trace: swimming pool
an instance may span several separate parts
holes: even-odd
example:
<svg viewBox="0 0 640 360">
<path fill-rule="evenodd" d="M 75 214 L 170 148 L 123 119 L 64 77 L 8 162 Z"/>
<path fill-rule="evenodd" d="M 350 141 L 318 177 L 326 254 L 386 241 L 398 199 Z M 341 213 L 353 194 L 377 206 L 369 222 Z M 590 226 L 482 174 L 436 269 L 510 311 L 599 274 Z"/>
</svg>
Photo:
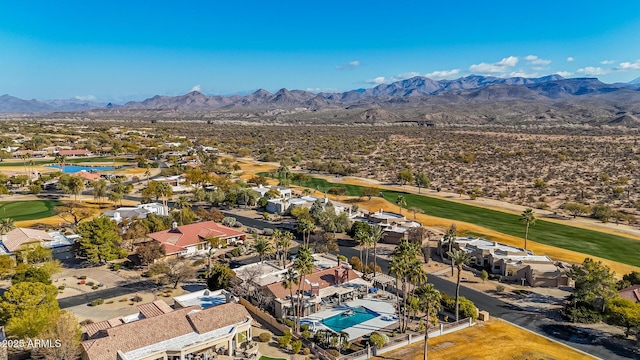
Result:
<svg viewBox="0 0 640 360">
<path fill-rule="evenodd" d="M 113 170 L 113 166 L 91 166 L 69 165 L 65 165 L 63 171 L 65 173 L 75 173 L 84 170 L 88 172 L 95 171 L 95 172 L 104 171 L 111 171 Z M 63 168 L 59 165 L 50 165 L 47 167 L 58 168 L 56 169 L 61 169 Z M 120 168 L 125 168 L 125 166 L 121 167 L 117 167 Z"/>
<path fill-rule="evenodd" d="M 352 315 L 343 315 L 343 313 L 338 314 L 322 320 L 323 324 L 332 330 L 336 332 L 340 332 L 346 329 L 354 326 L 379 316 L 379 314 L 364 307 L 361 306 L 350 308 L 354 311 Z"/>
</svg>

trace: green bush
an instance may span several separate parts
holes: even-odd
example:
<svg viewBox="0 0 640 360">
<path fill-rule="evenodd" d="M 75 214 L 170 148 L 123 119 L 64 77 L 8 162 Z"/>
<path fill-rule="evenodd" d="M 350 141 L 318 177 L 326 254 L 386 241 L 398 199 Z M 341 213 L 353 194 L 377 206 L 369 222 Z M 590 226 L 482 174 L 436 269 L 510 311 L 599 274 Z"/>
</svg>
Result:
<svg viewBox="0 0 640 360">
<path fill-rule="evenodd" d="M 468 318 L 470 317 L 474 320 L 476 320 L 478 316 L 478 311 L 476 307 L 471 300 L 461 296 L 459 298 L 459 315 L 460 319 Z M 444 308 L 453 313 L 455 313 L 455 297 L 448 296 L 447 294 L 442 294 L 442 304 Z"/>
<path fill-rule="evenodd" d="M 300 328 L 302 332 L 303 331 L 308 331 L 309 329 L 309 324 L 305 324 L 307 323 L 303 324 L 302 324 Z"/>
<path fill-rule="evenodd" d="M 85 276 L 81 276 L 77 278 L 80 280 L 86 280 L 87 277 Z"/>
<path fill-rule="evenodd" d="M 499 284 L 497 285 L 496 286 L 496 291 L 497 293 L 501 293 L 504 292 L 505 288 L 505 286 L 500 284 Z"/>
<path fill-rule="evenodd" d="M 309 355 L 311 352 L 310 348 L 306 347 L 303 350 L 303 354 L 305 355 Z"/>
<path fill-rule="evenodd" d="M 98 290 L 96 289 L 100 288 L 96 285 L 95 285 L 91 287 L 93 291 L 94 290 Z"/>
<path fill-rule="evenodd" d="M 301 336 L 305 339 L 307 339 L 311 337 L 311 332 L 309 330 L 305 330 L 301 332 Z"/>
<path fill-rule="evenodd" d="M 121 266 L 120 264 L 112 264 L 112 270 L 116 271 L 120 270 Z"/>
<path fill-rule="evenodd" d="M 284 319 L 283 322 L 285 325 L 291 328 L 293 328 L 295 324 L 293 320 L 289 319 Z"/>
<path fill-rule="evenodd" d="M 231 252 L 231 255 L 232 253 L 233 257 L 237 257 L 241 255 L 242 253 L 240 249 L 238 248 L 234 248 Z"/>
<path fill-rule="evenodd" d="M 92 306 L 96 306 L 100 305 L 104 303 L 104 300 L 101 298 L 97 298 L 99 299 L 94 299 L 96 300 L 91 301 L 90 305 Z"/>
<path fill-rule="evenodd" d="M 287 348 L 289 345 L 292 339 L 292 335 L 291 332 L 287 331 L 286 331 L 284 335 L 277 338 L 277 342 L 280 348 Z"/>
<path fill-rule="evenodd" d="M 64 291 L 65 287 L 64 285 L 60 285 L 62 286 L 58 286 L 58 290 L 62 291 L 63 289 Z"/>
<path fill-rule="evenodd" d="M 271 341 L 271 334 L 267 332 L 263 332 L 258 336 L 258 340 L 261 342 L 267 343 Z"/>
<path fill-rule="evenodd" d="M 302 348 L 302 341 L 300 340 L 295 340 L 290 343 L 291 349 L 293 354 L 298 354 Z"/>
<path fill-rule="evenodd" d="M 377 332 L 373 332 L 370 336 L 369 338 L 369 342 L 372 346 L 376 346 L 377 348 L 381 348 L 386 342 L 386 341 L 385 337 L 381 334 Z"/>
<path fill-rule="evenodd" d="M 91 287 L 95 285 L 95 283 L 90 281 L 85 283 L 87 284 L 86 285 Z"/>
</svg>

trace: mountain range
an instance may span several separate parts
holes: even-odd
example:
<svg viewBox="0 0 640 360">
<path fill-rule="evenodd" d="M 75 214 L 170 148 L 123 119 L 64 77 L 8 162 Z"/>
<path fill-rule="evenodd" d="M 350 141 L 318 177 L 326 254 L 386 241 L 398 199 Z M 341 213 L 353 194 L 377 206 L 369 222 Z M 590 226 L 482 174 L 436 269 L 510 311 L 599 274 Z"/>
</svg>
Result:
<svg viewBox="0 0 640 360">
<path fill-rule="evenodd" d="M 25 100 L 7 95 L 0 96 L 0 112 L 11 113 L 85 112 L 90 111 L 104 113 L 116 112 L 120 114 L 150 111 L 237 113 L 251 111 L 271 115 L 339 110 L 369 111 L 364 118 L 378 117 L 407 118 L 389 113 L 409 108 L 416 109 L 432 108 L 431 113 L 420 113 L 420 118 L 434 118 L 434 112 L 462 109 L 462 114 L 479 107 L 490 109 L 492 104 L 500 103 L 525 104 L 539 111 L 560 106 L 564 108 L 584 108 L 585 104 L 604 104 L 610 114 L 599 114 L 597 109 L 591 109 L 594 116 L 605 116 L 608 122 L 613 115 L 640 117 L 640 78 L 628 83 L 606 84 L 595 78 L 576 78 L 566 79 L 558 75 L 551 75 L 538 78 L 511 77 L 506 78 L 472 75 L 453 80 L 434 80 L 419 76 L 386 84 L 381 84 L 371 88 L 332 93 L 315 93 L 299 90 L 281 89 L 274 93 L 260 89 L 248 95 L 211 96 L 195 91 L 179 96 L 156 96 L 140 101 L 134 101 L 121 105 L 115 105 L 75 99 L 45 101 Z"/>
</svg>

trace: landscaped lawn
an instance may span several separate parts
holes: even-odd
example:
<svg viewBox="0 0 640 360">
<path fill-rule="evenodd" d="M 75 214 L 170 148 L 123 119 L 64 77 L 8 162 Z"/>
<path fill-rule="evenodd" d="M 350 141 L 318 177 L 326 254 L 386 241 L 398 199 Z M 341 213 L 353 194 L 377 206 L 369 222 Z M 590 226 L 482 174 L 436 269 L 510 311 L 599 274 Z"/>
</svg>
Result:
<svg viewBox="0 0 640 360">
<path fill-rule="evenodd" d="M 529 239 L 536 242 L 582 253 L 640 267 L 640 241 L 601 232 L 569 226 L 538 219 L 534 225 L 529 228 Z M 384 199 L 393 204 L 400 195 L 404 196 L 408 207 L 417 207 L 422 209 L 425 214 L 474 224 L 506 234 L 524 238 L 525 224 L 519 220 L 519 215 L 474 206 L 421 195 L 397 191 L 383 190 Z M 310 181 L 300 185 L 324 192 L 331 187 L 345 187 L 349 196 L 359 196 L 363 188 L 362 186 L 335 183 L 331 183 L 323 179 L 313 178 Z"/>
<path fill-rule="evenodd" d="M 16 221 L 33 220 L 49 217 L 55 215 L 55 206 L 63 205 L 59 201 L 53 200 L 34 200 L 32 201 L 20 201 L 0 202 L 0 218 L 11 218 Z"/>
<path fill-rule="evenodd" d="M 265 356 L 261 356 L 259 360 L 285 360 L 287 359 L 279 358 L 274 358 Z"/>
</svg>

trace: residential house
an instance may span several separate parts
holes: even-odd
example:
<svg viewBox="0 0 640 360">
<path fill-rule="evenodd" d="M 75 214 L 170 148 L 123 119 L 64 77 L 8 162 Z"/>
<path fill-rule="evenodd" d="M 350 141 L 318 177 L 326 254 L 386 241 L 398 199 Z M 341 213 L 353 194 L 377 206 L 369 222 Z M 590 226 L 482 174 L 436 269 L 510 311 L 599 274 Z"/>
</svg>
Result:
<svg viewBox="0 0 640 360">
<path fill-rule="evenodd" d="M 174 222 L 172 229 L 162 231 L 148 234 L 150 238 L 161 243 L 165 250 L 167 255 L 184 255 L 188 256 L 198 254 L 203 254 L 209 252 L 209 244 L 208 239 L 217 238 L 229 244 L 243 243 L 246 237 L 245 233 L 217 223 L 213 221 L 206 221 L 187 225 L 179 226 Z"/>
<path fill-rule="evenodd" d="M 405 216 L 399 214 L 383 211 L 381 208 L 379 211 L 360 216 L 356 216 L 351 218 L 352 221 L 361 221 L 366 222 L 371 225 L 381 226 L 384 230 L 384 236 L 381 241 L 386 243 L 395 244 L 399 244 L 401 240 L 407 236 L 407 232 L 412 228 L 417 227 L 422 227 L 422 225 L 418 222 L 407 220 Z"/>
<path fill-rule="evenodd" d="M 87 171 L 83 169 L 77 172 L 69 174 L 71 176 L 75 176 L 83 178 L 86 181 L 90 181 L 88 182 L 99 180 L 101 177 L 101 175 L 97 173 Z"/>
<path fill-rule="evenodd" d="M 6 254 L 13 255 L 22 248 L 34 244 L 39 244 L 43 247 L 51 249 L 55 259 L 64 259 L 73 257 L 73 253 L 72 248 L 79 237 L 78 235 L 66 235 L 59 232 L 47 232 L 40 230 L 24 228 L 16 228 L 1 236 L 0 245 L 0 254 Z"/>
<path fill-rule="evenodd" d="M 637 303 L 640 302 L 640 285 L 633 285 L 619 291 L 618 293 L 620 297 L 628 299 Z"/>
<path fill-rule="evenodd" d="M 502 276 L 502 280 L 535 286 L 552 287 L 569 286 L 570 280 L 562 264 L 553 262 L 548 256 L 535 255 L 532 251 L 487 240 L 468 237 L 458 237 L 454 246 L 473 255 L 476 266 L 489 268 L 491 272 Z"/>
<path fill-rule="evenodd" d="M 106 217 L 107 216 L 118 223 L 122 222 L 123 219 L 130 220 L 136 218 L 141 219 L 145 218 L 150 214 L 155 214 L 161 216 L 168 216 L 168 212 L 166 208 L 161 204 L 153 202 L 155 203 L 140 204 L 133 207 L 121 207 L 114 210 L 108 210 L 103 213 Z"/>
<path fill-rule="evenodd" d="M 247 344 L 252 337 L 251 325 L 253 320 L 245 308 L 241 305 L 231 302 L 222 304 L 204 309 L 196 305 L 173 309 L 160 300 L 155 302 L 138 306 L 139 313 L 123 317 L 84 326 L 84 340 L 82 344 L 82 359 L 87 360 L 151 360 L 162 359 L 166 360 L 201 359 L 232 359 L 243 345 Z"/>
<path fill-rule="evenodd" d="M 59 150 L 56 155 L 71 157 L 84 157 L 91 156 L 92 154 L 89 150 L 83 149 L 78 149 L 74 150 Z"/>
<path fill-rule="evenodd" d="M 343 301 L 352 300 L 358 296 L 366 293 L 370 283 L 364 280 L 347 264 L 338 261 L 338 265 L 327 268 L 320 268 L 314 267 L 312 274 L 306 276 L 304 281 L 300 285 L 300 293 L 298 293 L 298 287 L 296 285 L 293 291 L 293 297 L 302 296 L 304 301 L 303 310 L 303 316 L 315 313 L 321 310 L 322 305 L 335 302 L 340 303 Z M 274 299 L 271 309 L 276 317 L 281 317 L 292 316 L 293 312 L 291 306 L 291 290 L 283 288 L 282 281 L 279 281 L 266 286 L 264 290 L 266 294 Z"/>
</svg>

